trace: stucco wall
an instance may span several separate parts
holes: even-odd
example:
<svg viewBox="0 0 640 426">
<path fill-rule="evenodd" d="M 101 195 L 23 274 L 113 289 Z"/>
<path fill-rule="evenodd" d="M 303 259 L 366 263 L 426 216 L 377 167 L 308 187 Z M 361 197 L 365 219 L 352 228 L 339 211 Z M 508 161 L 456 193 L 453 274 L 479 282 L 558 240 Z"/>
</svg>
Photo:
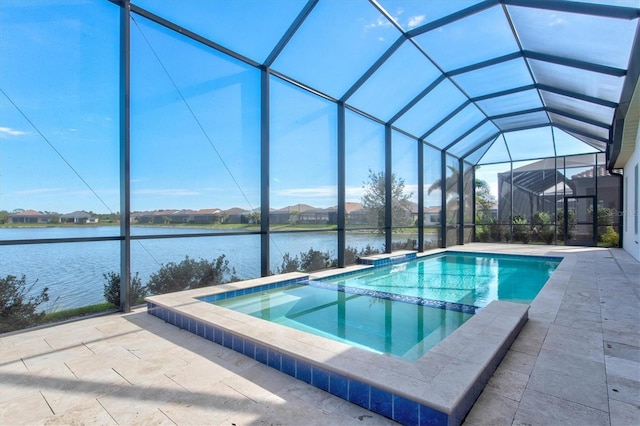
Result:
<svg viewBox="0 0 640 426">
<path fill-rule="evenodd" d="M 638 208 L 640 193 L 640 188 L 638 185 L 638 179 L 635 175 L 640 168 L 640 131 L 636 135 L 635 150 L 624 167 L 624 190 L 623 237 L 623 248 L 640 262 L 640 231 L 636 227 L 636 220 L 640 221 Z M 640 227 L 640 222 L 637 226 Z"/>
</svg>

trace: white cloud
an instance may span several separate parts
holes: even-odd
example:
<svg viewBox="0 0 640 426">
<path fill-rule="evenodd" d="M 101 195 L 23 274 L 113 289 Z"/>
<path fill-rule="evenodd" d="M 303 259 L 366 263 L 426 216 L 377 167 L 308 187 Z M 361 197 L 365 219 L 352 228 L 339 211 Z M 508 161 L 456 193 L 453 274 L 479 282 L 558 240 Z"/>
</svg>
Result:
<svg viewBox="0 0 640 426">
<path fill-rule="evenodd" d="M 335 197 L 337 193 L 337 188 L 334 186 L 320 186 L 322 187 L 304 188 L 293 188 L 273 191 L 275 195 L 290 197 L 310 198 L 327 197 Z"/>
<path fill-rule="evenodd" d="M 555 14 L 550 14 L 549 16 L 550 20 L 548 26 L 553 27 L 564 24 L 565 22 L 566 21 L 559 16 Z"/>
<path fill-rule="evenodd" d="M 19 136 L 24 135 L 27 133 L 25 132 L 7 127 L 0 127 L 0 137 L 3 137 L 4 135 L 13 136 Z"/>
<path fill-rule="evenodd" d="M 361 187 L 356 187 L 350 186 L 352 187 L 346 187 L 345 190 L 345 198 L 348 200 L 353 200 L 357 199 L 359 201 L 365 193 L 366 192 L 365 188 Z"/>
<path fill-rule="evenodd" d="M 379 16 L 375 21 L 365 25 L 365 30 L 369 30 L 377 28 L 387 27 L 392 25 L 392 23 L 384 17 L 383 16 Z"/>
<path fill-rule="evenodd" d="M 408 23 L 408 28 L 414 28 L 422 24 L 425 20 L 425 15 L 417 15 L 409 18 Z"/>
<path fill-rule="evenodd" d="M 197 191 L 177 188 L 178 189 L 146 189 L 136 190 L 132 191 L 133 194 L 140 195 L 151 195 L 158 196 L 177 197 L 198 195 L 201 194 Z"/>
</svg>

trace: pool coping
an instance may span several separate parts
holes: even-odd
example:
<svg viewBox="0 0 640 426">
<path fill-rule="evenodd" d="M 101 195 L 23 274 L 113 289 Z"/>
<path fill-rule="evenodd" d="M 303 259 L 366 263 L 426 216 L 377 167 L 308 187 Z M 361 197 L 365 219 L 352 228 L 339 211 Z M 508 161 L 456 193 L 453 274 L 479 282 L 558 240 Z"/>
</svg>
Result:
<svg viewBox="0 0 640 426">
<path fill-rule="evenodd" d="M 293 283 L 374 268 L 365 264 L 308 274 L 297 272 L 148 297 L 147 312 L 177 326 L 251 357 L 256 360 L 363 407 L 403 423 L 460 425 L 468 412 L 527 320 L 529 305 L 494 300 L 420 358 L 412 362 L 379 354 L 322 337 L 309 334 L 198 300 L 198 298 L 231 291 L 241 292 L 248 288 L 285 282 Z M 425 254 L 430 256 L 446 250 Z"/>
</svg>

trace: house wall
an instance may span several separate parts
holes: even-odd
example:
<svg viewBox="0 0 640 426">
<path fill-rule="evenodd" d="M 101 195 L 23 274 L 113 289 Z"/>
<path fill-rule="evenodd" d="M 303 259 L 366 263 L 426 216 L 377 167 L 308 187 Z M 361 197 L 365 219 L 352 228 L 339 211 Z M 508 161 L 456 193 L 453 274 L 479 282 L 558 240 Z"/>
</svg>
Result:
<svg viewBox="0 0 640 426">
<path fill-rule="evenodd" d="M 624 167 L 623 187 L 624 195 L 623 232 L 623 248 L 635 258 L 640 261 L 640 220 L 638 208 L 640 201 L 640 175 L 640 144 L 640 131 L 636 135 L 635 149 L 629 160 Z"/>
</svg>

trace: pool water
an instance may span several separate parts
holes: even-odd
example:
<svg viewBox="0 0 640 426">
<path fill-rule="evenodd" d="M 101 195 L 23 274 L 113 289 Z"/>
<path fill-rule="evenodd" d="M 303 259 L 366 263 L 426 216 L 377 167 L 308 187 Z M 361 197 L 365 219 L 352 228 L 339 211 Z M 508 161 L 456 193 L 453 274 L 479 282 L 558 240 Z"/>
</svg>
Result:
<svg viewBox="0 0 640 426">
<path fill-rule="evenodd" d="M 297 284 L 216 300 L 214 304 L 306 332 L 411 361 L 416 360 L 470 318 L 476 310 L 496 299 L 530 304 L 562 259 L 488 254 L 447 252 L 404 263 L 331 277 L 301 285 Z"/>
<path fill-rule="evenodd" d="M 344 342 L 370 350 L 410 360 L 417 360 L 432 347 L 470 318 L 472 314 L 454 310 L 443 309 L 358 294 L 353 294 L 339 290 L 330 290 L 309 285 L 291 285 L 288 286 L 220 300 L 213 302 L 217 305 L 313 334 Z"/>
<path fill-rule="evenodd" d="M 560 262 L 561 258 L 452 252 L 445 253 L 391 266 L 381 267 L 358 274 L 322 279 L 327 283 L 421 298 L 471 305 L 481 308 L 493 300 L 502 300 L 528 304 L 532 302 Z"/>
</svg>

